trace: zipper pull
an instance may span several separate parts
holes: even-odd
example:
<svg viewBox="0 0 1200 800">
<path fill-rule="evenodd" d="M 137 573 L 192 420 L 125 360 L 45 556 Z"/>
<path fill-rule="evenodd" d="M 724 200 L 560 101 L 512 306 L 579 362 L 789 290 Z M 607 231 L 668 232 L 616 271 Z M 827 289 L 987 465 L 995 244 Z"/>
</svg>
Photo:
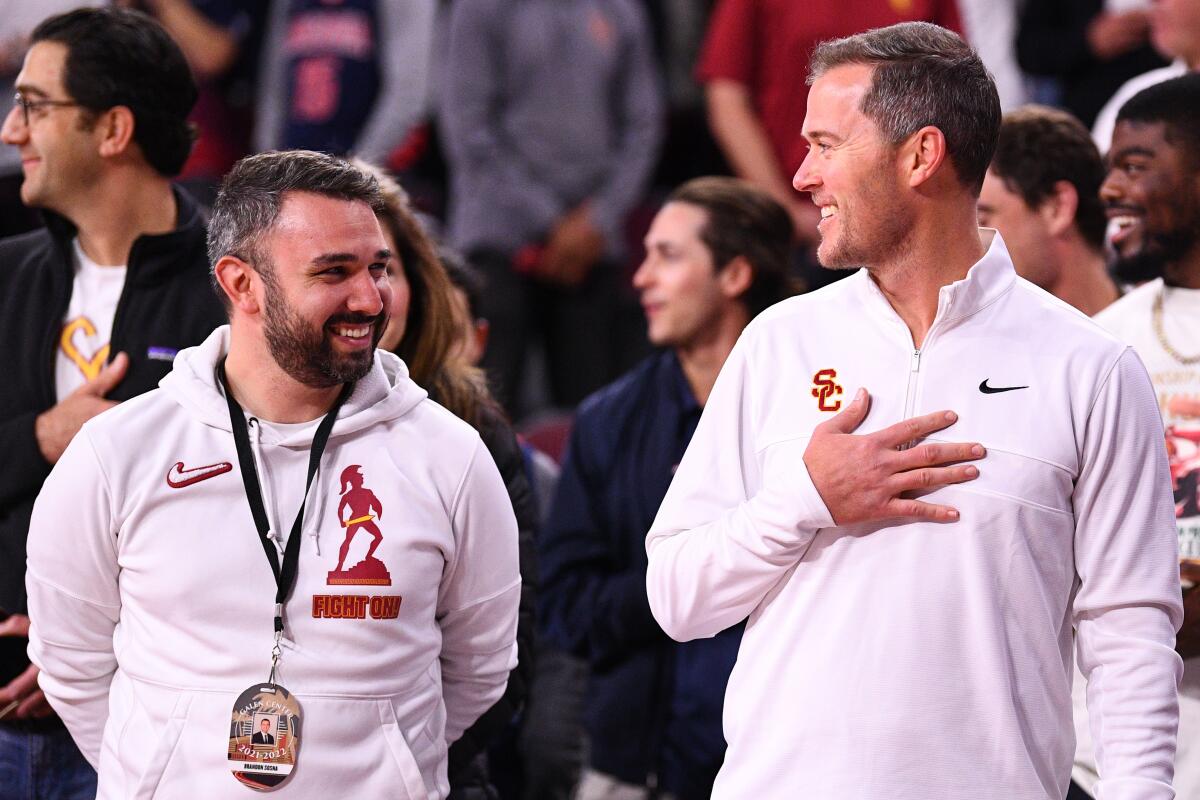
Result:
<svg viewBox="0 0 1200 800">
<path fill-rule="evenodd" d="M 919 371 L 921 353 L 921 349 L 915 349 L 913 352 L 911 364 L 911 372 L 915 373 Z"/>
</svg>

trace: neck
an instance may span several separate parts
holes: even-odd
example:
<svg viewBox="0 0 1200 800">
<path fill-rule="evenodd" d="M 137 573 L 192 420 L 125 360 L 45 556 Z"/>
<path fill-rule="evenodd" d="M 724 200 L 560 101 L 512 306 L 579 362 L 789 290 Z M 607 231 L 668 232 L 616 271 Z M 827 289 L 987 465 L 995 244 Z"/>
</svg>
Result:
<svg viewBox="0 0 1200 800">
<path fill-rule="evenodd" d="M 942 205 L 936 214 L 927 214 L 917 218 L 908 238 L 897 250 L 896 255 L 883 263 L 868 267 L 870 276 L 909 329 L 915 349 L 921 347 L 936 317 L 940 288 L 963 278 L 971 268 L 983 255 L 985 250 L 979 236 L 973 201 L 969 204 Z"/>
<path fill-rule="evenodd" d="M 1080 242 L 1076 245 L 1066 247 L 1054 255 L 1058 264 L 1063 265 L 1059 271 L 1057 280 L 1045 289 L 1090 317 L 1115 302 L 1120 296 L 1119 290 L 1107 271 L 1103 254 Z"/>
<path fill-rule="evenodd" d="M 706 404 L 720 371 L 749 320 L 749 315 L 741 301 L 734 301 L 734 305 L 713 324 L 706 327 L 704 332 L 694 340 L 675 348 L 684 376 L 699 406 Z"/>
<path fill-rule="evenodd" d="M 1197 239 L 1183 257 L 1169 264 L 1165 271 L 1165 278 L 1168 285 L 1192 289 L 1200 289 L 1200 236 Z"/>
<path fill-rule="evenodd" d="M 261 337 L 239 336 L 239 325 L 231 323 L 230 346 L 225 365 L 226 377 L 234 397 L 242 408 L 252 415 L 266 421 L 285 424 L 309 422 L 325 415 L 333 406 L 342 388 L 341 384 L 322 388 L 312 387 L 295 380 L 278 366 Z"/>
<path fill-rule="evenodd" d="M 99 265 L 126 265 L 134 242 L 141 236 L 167 233 L 175 229 L 177 218 L 176 202 L 169 180 L 155 173 L 148 175 L 140 173 L 127 179 L 107 179 L 80 193 L 67 215 L 77 227 L 80 245 L 86 255 Z"/>
</svg>

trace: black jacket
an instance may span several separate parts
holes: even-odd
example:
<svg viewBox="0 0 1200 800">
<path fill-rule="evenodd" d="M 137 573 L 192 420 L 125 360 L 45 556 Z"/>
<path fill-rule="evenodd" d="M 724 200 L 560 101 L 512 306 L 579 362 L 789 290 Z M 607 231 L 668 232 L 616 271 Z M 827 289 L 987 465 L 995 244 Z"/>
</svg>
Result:
<svg viewBox="0 0 1200 800">
<path fill-rule="evenodd" d="M 7 343 L 0 388 L 0 608 L 12 613 L 26 613 L 25 585 L 26 540 L 33 503 L 52 466 L 42 455 L 35 437 L 35 417 L 56 404 L 55 369 L 57 343 L 69 305 L 74 276 L 72 242 L 77 230 L 67 219 L 46 212 L 47 228 L 0 241 L 0 341 Z M 126 351 L 131 361 L 124 380 L 107 397 L 121 401 L 153 389 L 171 368 L 171 352 L 199 343 L 227 317 L 209 281 L 204 220 L 196 203 L 177 188 L 178 223 L 174 232 L 137 238 L 130 251 L 125 284 L 115 312 L 110 343 L 111 356 Z"/>
</svg>

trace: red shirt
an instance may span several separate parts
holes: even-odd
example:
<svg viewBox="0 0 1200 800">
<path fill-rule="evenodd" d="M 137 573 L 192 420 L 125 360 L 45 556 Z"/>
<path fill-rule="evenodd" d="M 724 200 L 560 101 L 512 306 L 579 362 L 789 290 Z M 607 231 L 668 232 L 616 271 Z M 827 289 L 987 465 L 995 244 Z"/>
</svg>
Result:
<svg viewBox="0 0 1200 800">
<path fill-rule="evenodd" d="M 905 21 L 930 21 L 960 33 L 963 29 L 956 0 L 765 0 L 721 0 L 714 10 L 697 69 L 697 80 L 704 84 L 716 79 L 728 79 L 747 86 L 788 181 L 805 157 L 806 145 L 801 135 L 808 94 L 806 79 L 810 54 L 819 42 Z"/>
</svg>

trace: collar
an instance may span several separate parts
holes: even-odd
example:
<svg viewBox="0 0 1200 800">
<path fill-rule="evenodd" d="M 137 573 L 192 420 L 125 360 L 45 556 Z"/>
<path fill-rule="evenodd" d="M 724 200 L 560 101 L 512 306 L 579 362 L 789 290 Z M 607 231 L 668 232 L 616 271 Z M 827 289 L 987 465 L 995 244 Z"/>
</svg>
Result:
<svg viewBox="0 0 1200 800">
<path fill-rule="evenodd" d="M 965 277 L 940 288 L 934 326 L 943 327 L 971 316 L 990 305 L 1012 288 L 1017 276 L 1010 255 L 999 233 L 993 229 L 979 228 L 980 241 L 986 248 L 984 255 L 969 269 Z M 871 277 L 867 269 L 860 269 L 854 279 L 858 281 L 858 290 L 870 307 L 903 327 L 904 323 Z"/>
<path fill-rule="evenodd" d="M 674 350 L 664 352 L 663 366 L 668 371 L 669 389 L 672 399 L 682 416 L 702 412 L 702 407 L 698 402 L 687 380 L 678 357 Z"/>
</svg>

